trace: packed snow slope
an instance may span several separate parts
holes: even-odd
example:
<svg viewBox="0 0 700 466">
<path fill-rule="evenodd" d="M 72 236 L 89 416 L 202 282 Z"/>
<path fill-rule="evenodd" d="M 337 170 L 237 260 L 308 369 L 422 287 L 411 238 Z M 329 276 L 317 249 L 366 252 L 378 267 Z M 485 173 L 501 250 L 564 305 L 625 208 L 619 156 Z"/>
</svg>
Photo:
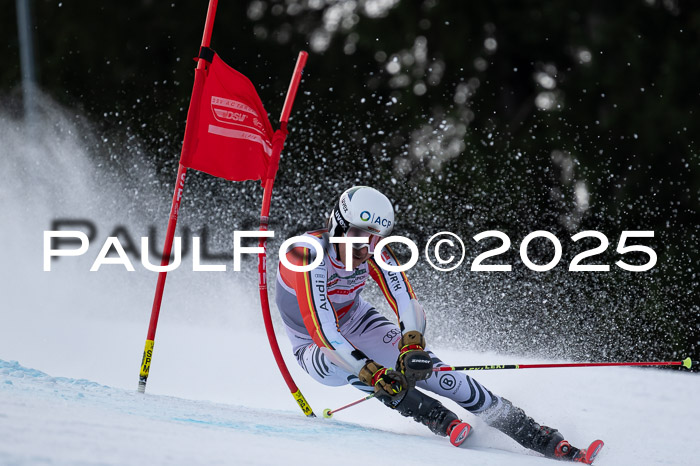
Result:
<svg viewBox="0 0 700 466">
<path fill-rule="evenodd" d="M 516 443 L 450 403 L 476 430 L 461 449 L 372 400 L 335 415 L 332 419 L 306 418 L 298 409 L 277 372 L 261 333 L 230 334 L 220 330 L 163 326 L 146 396 L 136 393 L 138 359 L 115 357 L 84 369 L 97 381 L 53 376 L 15 361 L 0 360 L 0 464 L 257 464 L 354 465 L 389 457 L 404 464 L 542 465 L 557 464 L 519 447 Z M 596 438 L 605 439 L 606 446 L 595 464 L 603 465 L 697 465 L 696 445 L 698 436 L 700 378 L 689 373 L 629 368 L 596 368 L 592 369 L 556 369 L 480 372 L 478 378 L 493 390 L 518 403 L 539 420 L 561 430 L 573 444 L 583 445 Z M 288 360 L 303 393 L 319 415 L 325 407 L 335 408 L 361 397 L 360 393 L 348 387 L 330 388 L 317 385 Z M 82 356 L 89 361 L 93 346 L 121 340 L 125 348 L 140 343 L 127 326 L 112 326 L 109 332 L 83 340 Z M 498 355 L 440 351 L 449 361 L 482 363 L 515 361 Z M 25 358 L 51 371 L 66 364 L 51 364 L 47 357 Z M 0 354 L 22 353 L 11 349 L 3 337 Z M 208 348 L 215 356 L 207 359 L 207 352 L 190 348 Z M 64 369 L 65 374 L 81 372 Z"/>
</svg>

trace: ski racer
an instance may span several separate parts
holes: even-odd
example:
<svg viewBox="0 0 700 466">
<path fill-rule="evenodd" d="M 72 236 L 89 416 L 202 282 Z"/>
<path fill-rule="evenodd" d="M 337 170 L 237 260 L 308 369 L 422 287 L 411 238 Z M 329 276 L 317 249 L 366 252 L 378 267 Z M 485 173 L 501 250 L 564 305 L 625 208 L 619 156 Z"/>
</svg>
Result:
<svg viewBox="0 0 700 466">
<path fill-rule="evenodd" d="M 394 224 L 394 209 L 388 198 L 372 187 L 356 186 L 344 192 L 332 210 L 326 228 L 308 232 L 302 237 L 309 242 L 297 242 L 286 252 L 286 259 L 295 266 L 309 266 L 317 257 L 312 241 L 318 242 L 323 253 L 320 262 L 310 271 L 296 272 L 279 262 L 276 292 L 276 302 L 299 365 L 316 381 L 329 386 L 351 385 L 366 393 L 372 393 L 388 407 L 427 426 L 435 434 L 448 437 L 458 447 L 470 432 L 471 426 L 424 391 L 447 397 L 491 426 L 505 433 L 521 445 L 551 458 L 590 464 L 599 447 L 591 454 L 570 445 L 556 429 L 540 425 L 508 400 L 491 392 L 464 372 L 434 372 L 432 368 L 446 365 L 429 348 L 424 337 L 426 323 L 425 314 L 404 272 L 385 271 L 373 257 L 377 243 L 391 234 Z M 398 324 L 387 319 L 360 296 L 369 276 L 377 283 L 397 317 Z M 380 253 L 384 263 L 394 266 L 400 265 L 392 251 L 387 245 Z M 331 243 L 331 239 L 351 238 L 364 243 Z"/>
</svg>

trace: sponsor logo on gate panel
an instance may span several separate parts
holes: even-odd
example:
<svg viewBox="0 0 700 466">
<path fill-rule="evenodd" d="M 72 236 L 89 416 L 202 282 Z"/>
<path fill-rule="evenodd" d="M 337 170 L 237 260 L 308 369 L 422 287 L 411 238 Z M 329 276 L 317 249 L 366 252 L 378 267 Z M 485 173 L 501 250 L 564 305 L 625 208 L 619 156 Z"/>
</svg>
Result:
<svg viewBox="0 0 700 466">
<path fill-rule="evenodd" d="M 215 96 L 211 96 L 211 106 L 212 114 L 217 122 L 229 124 L 243 124 L 249 126 L 254 126 L 259 129 L 263 126 L 259 121 L 257 112 L 249 106 L 241 102 Z"/>
</svg>

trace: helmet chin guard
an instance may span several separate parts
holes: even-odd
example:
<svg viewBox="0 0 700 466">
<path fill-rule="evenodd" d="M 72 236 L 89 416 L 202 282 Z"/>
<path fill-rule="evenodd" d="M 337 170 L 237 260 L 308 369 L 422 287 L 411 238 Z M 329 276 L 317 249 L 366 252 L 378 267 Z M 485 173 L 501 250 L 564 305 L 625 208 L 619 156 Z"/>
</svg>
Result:
<svg viewBox="0 0 700 466">
<path fill-rule="evenodd" d="M 365 186 L 355 186 L 345 191 L 340 197 L 335 207 L 332 211 L 328 223 L 329 236 L 344 236 L 352 226 L 371 234 L 386 237 L 391 233 L 394 223 L 394 212 L 392 204 L 385 195 L 373 188 Z"/>
</svg>

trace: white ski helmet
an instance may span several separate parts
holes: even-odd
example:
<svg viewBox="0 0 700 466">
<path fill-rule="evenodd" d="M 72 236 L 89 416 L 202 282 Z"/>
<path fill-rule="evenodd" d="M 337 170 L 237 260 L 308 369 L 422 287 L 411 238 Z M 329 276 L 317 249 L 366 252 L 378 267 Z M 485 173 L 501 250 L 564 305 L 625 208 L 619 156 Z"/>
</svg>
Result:
<svg viewBox="0 0 700 466">
<path fill-rule="evenodd" d="M 347 190 L 341 195 L 337 204 L 330 214 L 328 228 L 330 236 L 345 236 L 353 226 L 369 234 L 386 237 L 391 233 L 394 223 L 394 212 L 392 204 L 385 195 L 373 188 L 365 186 L 356 186 Z"/>
</svg>

